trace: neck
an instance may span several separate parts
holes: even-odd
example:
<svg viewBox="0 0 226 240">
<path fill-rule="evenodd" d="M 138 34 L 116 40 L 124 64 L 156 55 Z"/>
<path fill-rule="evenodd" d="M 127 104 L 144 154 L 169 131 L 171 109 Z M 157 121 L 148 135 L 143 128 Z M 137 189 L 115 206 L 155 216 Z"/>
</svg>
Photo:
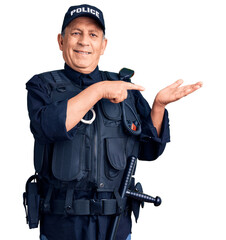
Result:
<svg viewBox="0 0 226 240">
<path fill-rule="evenodd" d="M 71 65 L 67 63 L 66 63 L 70 68 L 80 73 L 85 74 L 89 74 L 93 72 L 96 68 L 98 66 L 96 66 L 92 68 L 87 68 L 89 69 L 85 68 L 79 68 L 75 66 Z"/>
</svg>

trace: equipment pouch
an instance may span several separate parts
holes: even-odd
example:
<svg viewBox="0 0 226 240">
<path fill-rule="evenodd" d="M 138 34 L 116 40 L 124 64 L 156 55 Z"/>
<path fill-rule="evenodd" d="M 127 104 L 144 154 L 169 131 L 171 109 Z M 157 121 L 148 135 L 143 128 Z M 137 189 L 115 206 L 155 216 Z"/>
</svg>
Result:
<svg viewBox="0 0 226 240">
<path fill-rule="evenodd" d="M 90 150 L 87 143 L 86 143 L 88 140 L 84 134 L 77 133 L 73 140 L 71 140 L 55 142 L 54 146 L 52 163 L 52 167 L 53 175 L 58 179 L 62 181 L 70 181 L 74 180 L 79 181 L 85 177 L 90 168 L 89 157 L 88 157 Z"/>
<path fill-rule="evenodd" d="M 111 102 L 107 99 L 103 99 L 99 102 L 101 103 L 101 108 L 103 112 L 103 114 L 105 118 L 103 118 L 103 122 L 106 127 L 117 127 L 121 124 L 122 116 L 122 112 L 121 107 L 119 103 L 113 103 Z"/>
<path fill-rule="evenodd" d="M 28 180 L 26 184 L 26 192 L 24 192 L 23 197 L 23 202 L 25 209 L 26 213 L 27 223 L 28 224 L 30 229 L 39 227 L 38 226 L 39 220 L 40 202 L 40 197 L 38 189 L 38 183 L 36 182 L 32 182 L 32 180 L 37 179 L 37 175 L 32 175 Z"/>
<path fill-rule="evenodd" d="M 119 174 L 125 169 L 126 165 L 126 154 L 125 150 L 126 138 L 107 138 L 106 141 L 106 145 L 107 157 L 108 161 L 105 162 L 105 173 L 107 177 L 111 180 L 112 180 L 118 177 Z"/>
</svg>

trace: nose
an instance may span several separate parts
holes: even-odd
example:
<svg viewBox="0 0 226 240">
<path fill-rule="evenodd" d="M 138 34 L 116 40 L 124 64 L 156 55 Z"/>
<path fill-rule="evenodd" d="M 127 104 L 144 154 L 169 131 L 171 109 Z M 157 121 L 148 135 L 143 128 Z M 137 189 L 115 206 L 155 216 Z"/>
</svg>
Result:
<svg viewBox="0 0 226 240">
<path fill-rule="evenodd" d="M 88 36 L 89 38 L 88 34 L 83 34 L 85 33 L 81 34 L 79 39 L 78 44 L 82 46 L 89 46 L 89 40 Z"/>
</svg>

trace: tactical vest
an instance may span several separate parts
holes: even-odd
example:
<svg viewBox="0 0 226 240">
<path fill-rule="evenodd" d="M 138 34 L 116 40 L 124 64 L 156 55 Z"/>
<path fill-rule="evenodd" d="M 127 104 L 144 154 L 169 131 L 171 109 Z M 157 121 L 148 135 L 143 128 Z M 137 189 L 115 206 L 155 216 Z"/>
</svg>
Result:
<svg viewBox="0 0 226 240">
<path fill-rule="evenodd" d="M 122 103 L 113 103 L 106 99 L 102 99 L 96 103 L 93 109 L 96 115 L 95 120 L 90 124 L 81 122 L 77 125 L 76 132 L 72 140 L 58 141 L 52 144 L 52 156 L 51 163 L 52 173 L 55 178 L 60 181 L 66 183 L 74 182 L 75 189 L 88 191 L 92 185 L 99 192 L 113 192 L 119 188 L 127 162 L 127 158 L 132 155 L 138 156 L 139 146 L 139 133 L 132 130 L 134 126 L 140 127 L 139 117 L 135 107 L 134 95 L 128 90 L 128 98 Z M 43 80 L 51 85 L 51 96 L 52 102 L 69 99 L 80 93 L 84 89 L 73 82 L 65 75 L 63 69 L 45 73 L 39 75 Z M 48 144 L 43 145 L 36 141 L 34 152 L 34 164 L 37 173 L 40 173 L 42 169 L 44 152 Z M 103 80 L 123 80 L 128 81 L 131 76 L 128 72 L 122 70 L 121 75 L 107 72 L 101 72 Z M 93 111 L 89 111 L 83 119 L 87 120 L 93 117 Z"/>
<path fill-rule="evenodd" d="M 136 110 L 134 96 L 131 91 L 128 91 L 128 97 L 123 102 L 116 104 L 111 102 L 107 99 L 100 99 L 95 105 L 76 126 L 76 131 L 73 139 L 67 140 L 57 141 L 53 143 L 45 144 L 35 141 L 34 152 L 34 162 L 36 173 L 27 180 L 26 186 L 26 190 L 23 195 L 24 205 L 26 213 L 27 222 L 30 228 L 34 228 L 38 227 L 40 217 L 40 213 L 48 214 L 73 215 L 117 215 L 127 211 L 133 211 L 136 222 L 139 216 L 139 208 L 146 202 L 152 202 L 156 207 L 162 203 L 159 197 L 154 198 L 148 195 L 143 193 L 142 187 L 140 183 L 135 184 L 135 179 L 131 177 L 135 170 L 136 163 L 135 161 L 138 156 L 139 148 L 139 136 L 141 132 L 141 125 L 140 118 Z M 51 86 L 50 94 L 52 102 L 60 101 L 72 98 L 85 89 L 77 85 L 66 76 L 63 70 L 58 70 L 41 74 L 38 76 Z M 107 72 L 101 72 L 102 80 L 120 80 L 129 81 L 133 74 L 133 70 L 123 69 L 118 74 Z M 77 199 L 75 191 L 79 191 L 91 194 L 81 199 Z M 117 224 L 119 217 L 116 217 L 113 226 L 117 228 Z M 100 199 L 98 192 L 102 193 L 107 192 L 106 198 L 102 199 L 103 194 L 100 194 Z M 55 192 L 61 192 L 61 198 L 56 197 Z M 128 203 L 126 195 L 131 198 Z M 116 231 L 111 231 L 113 237 Z M 125 207 L 129 204 L 129 208 Z"/>
</svg>

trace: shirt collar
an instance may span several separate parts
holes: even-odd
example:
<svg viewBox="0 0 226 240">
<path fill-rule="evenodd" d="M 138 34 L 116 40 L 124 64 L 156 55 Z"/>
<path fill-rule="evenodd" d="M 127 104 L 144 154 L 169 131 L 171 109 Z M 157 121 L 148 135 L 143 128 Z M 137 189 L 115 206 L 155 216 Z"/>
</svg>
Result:
<svg viewBox="0 0 226 240">
<path fill-rule="evenodd" d="M 88 86 L 94 83 L 98 82 L 102 80 L 101 78 L 101 74 L 100 74 L 98 66 L 96 67 L 94 71 L 88 74 L 84 74 L 77 71 L 76 71 L 69 66 L 65 63 L 64 69 L 65 71 L 66 76 L 77 84 L 81 86 Z"/>
</svg>

